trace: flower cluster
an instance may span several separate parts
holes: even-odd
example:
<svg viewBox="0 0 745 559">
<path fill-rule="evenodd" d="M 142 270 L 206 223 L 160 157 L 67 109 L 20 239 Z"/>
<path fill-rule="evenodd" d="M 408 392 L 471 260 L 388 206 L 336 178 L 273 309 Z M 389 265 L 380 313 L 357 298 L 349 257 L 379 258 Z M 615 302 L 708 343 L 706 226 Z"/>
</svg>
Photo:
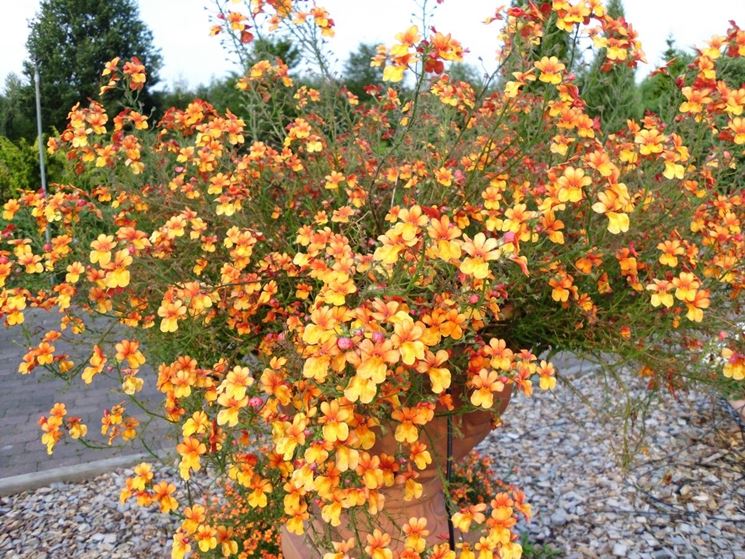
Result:
<svg viewBox="0 0 745 559">
<path fill-rule="evenodd" d="M 680 86 L 683 102 L 672 122 L 650 114 L 620 130 L 606 131 L 589 116 L 566 59 L 534 53 L 547 33 L 585 33 L 607 52 L 607 65 L 634 65 L 644 56 L 628 23 L 608 17 L 599 0 L 553 1 L 500 10 L 501 66 L 480 90 L 447 74 L 446 64 L 461 59 L 464 47 L 449 35 L 410 27 L 374 59 L 389 86 L 371 88 L 367 103 L 331 83 L 296 86 L 283 61 L 258 61 L 236 83 L 251 111 L 243 117 L 196 99 L 184 109 L 170 109 L 153 128 L 135 105 L 110 118 L 99 100 L 72 109 L 68 126 L 48 147 L 63 153 L 86 186 L 56 185 L 48 197 L 30 191 L 4 205 L 0 235 L 0 316 L 8 326 L 22 325 L 27 308 L 59 309 L 61 323 L 29 349 L 18 370 L 25 375 L 41 367 L 71 381 L 112 377 L 133 402 L 148 382 L 164 396 L 156 413 L 177 429 L 178 470 L 189 496 L 179 502 L 174 484 L 154 481 L 151 466 L 139 465 L 121 495 L 181 517 L 172 555 L 276 556 L 279 524 L 287 534 L 306 535 L 327 559 L 363 556 L 383 559 L 520 557 L 514 524 L 531 512 L 519 490 L 462 473 L 446 486 L 458 543 L 453 551 L 424 517 L 387 523 L 386 496 L 396 491 L 415 504 L 447 463 L 443 441 L 436 437 L 448 420 L 465 433 L 468 418 L 485 416 L 496 426 L 510 396 L 555 388 L 561 376 L 550 356 L 561 349 L 631 363 L 656 387 L 680 388 L 691 378 L 744 377 L 743 335 L 735 328 L 745 281 L 745 198 L 727 182 L 743 167 L 745 93 L 717 79 L 717 59 L 745 56 L 745 33 L 733 24 L 725 37 L 700 52 Z M 219 30 L 250 43 L 262 15 L 267 26 L 330 35 L 334 22 L 322 8 L 303 10 L 290 1 L 253 2 L 250 15 L 225 10 Z M 49 452 L 62 437 L 85 438 L 88 430 L 58 403 L 41 424 Z M 120 404 L 103 412 L 101 433 L 107 443 L 135 438 L 139 421 Z M 146 74 L 137 61 L 113 60 L 105 69 L 106 89 L 138 90 Z M 696 369 L 712 346 L 722 347 L 723 371 Z M 82 363 L 58 349 L 58 339 L 88 344 Z M 196 491 L 209 476 L 218 476 L 220 495 Z M 272 111 L 272 99 L 289 97 L 292 111 Z"/>
</svg>

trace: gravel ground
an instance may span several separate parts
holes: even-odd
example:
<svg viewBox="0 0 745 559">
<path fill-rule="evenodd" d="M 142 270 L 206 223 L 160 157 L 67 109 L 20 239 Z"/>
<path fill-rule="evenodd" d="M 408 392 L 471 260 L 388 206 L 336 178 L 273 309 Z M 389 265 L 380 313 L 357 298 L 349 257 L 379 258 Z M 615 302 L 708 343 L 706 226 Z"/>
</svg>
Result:
<svg viewBox="0 0 745 559">
<path fill-rule="evenodd" d="M 170 557 L 170 543 L 171 535 L 177 524 L 175 520 L 152 510 L 138 507 L 134 499 L 120 506 L 118 500 L 119 491 L 123 484 L 125 475 L 131 474 L 131 470 L 121 470 L 81 483 L 58 483 L 48 487 L 7 497 L 0 497 L 0 558 L 9 559 L 149 559 Z"/>
<path fill-rule="evenodd" d="M 533 543 L 546 543 L 559 551 L 558 558 L 627 557 L 631 559 L 700 558 L 745 559 L 745 444 L 742 427 L 726 403 L 708 394 L 678 394 L 676 399 L 668 395 L 650 406 L 642 423 L 647 428 L 643 447 L 632 452 L 633 461 L 626 470 L 620 466 L 623 444 L 621 423 L 605 416 L 624 407 L 623 391 L 613 384 L 604 397 L 595 380 L 585 383 L 590 372 L 576 370 L 570 373 L 578 393 L 560 385 L 553 393 L 538 393 L 532 398 L 515 397 L 505 417 L 505 425 L 486 440 L 480 449 L 494 456 L 499 470 L 525 490 L 536 514 L 532 522 L 524 527 Z M 0 556 L 4 559 L 71 559 L 118 558 L 137 559 L 168 557 L 169 533 L 174 521 L 156 512 L 138 508 L 134 502 L 118 505 L 118 493 L 127 470 L 120 470 L 84 483 L 61 484 L 0 499 Z M 643 393 L 632 386 L 630 394 Z"/>
<path fill-rule="evenodd" d="M 504 417 L 504 428 L 496 431 L 482 444 L 481 450 L 491 454 L 499 465 L 504 456 L 512 456 L 512 474 L 505 477 L 524 489 L 536 515 L 526 527 L 532 542 L 550 544 L 568 558 L 625 557 L 633 559 L 692 558 L 745 559 L 745 447 L 743 422 L 726 402 L 710 394 L 667 394 L 649 406 L 642 422 L 646 431 L 641 447 L 631 451 L 632 461 L 625 470 L 621 465 L 623 454 L 623 423 L 611 416 L 622 413 L 626 400 L 618 385 L 610 384 L 605 396 L 590 371 L 577 371 L 570 375 L 577 393 L 560 385 L 552 393 L 536 393 L 532 399 L 515 398 Z M 644 392 L 627 376 L 624 380 L 631 395 L 641 396 Z"/>
</svg>

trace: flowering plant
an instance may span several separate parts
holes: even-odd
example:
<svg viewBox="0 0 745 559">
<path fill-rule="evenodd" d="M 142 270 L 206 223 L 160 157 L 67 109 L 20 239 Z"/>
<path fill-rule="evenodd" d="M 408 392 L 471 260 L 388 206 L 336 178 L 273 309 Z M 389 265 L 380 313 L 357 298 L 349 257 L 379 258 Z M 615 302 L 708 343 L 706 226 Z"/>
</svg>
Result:
<svg viewBox="0 0 745 559">
<path fill-rule="evenodd" d="M 453 551 L 416 516 L 395 529 L 381 529 L 387 487 L 401 487 L 408 501 L 422 497 L 422 471 L 444 467 L 444 446 L 427 435 L 438 418 L 488 412 L 497 420 L 510 394 L 555 388 L 557 373 L 550 356 L 561 349 L 637 366 L 653 387 L 683 388 L 689 378 L 745 377 L 742 333 L 733 329 L 744 283 L 743 194 L 732 176 L 743 164 L 745 90 L 717 80 L 717 60 L 745 56 L 745 32 L 736 26 L 698 53 L 692 79 L 679 85 L 685 100 L 670 123 L 651 114 L 618 130 L 605 130 L 588 113 L 568 61 L 540 49 L 553 38 L 586 35 L 606 51 L 607 65 L 635 65 L 643 56 L 631 26 L 606 14 L 600 0 L 538 2 L 498 11 L 489 19 L 500 39 L 499 66 L 479 88 L 450 76 L 445 67 L 463 56 L 462 44 L 448 34 L 412 25 L 373 59 L 387 83 L 368 87 L 368 102 L 335 83 L 325 63 L 320 37 L 333 35 L 334 23 L 327 11 L 300 1 L 252 2 L 248 14 L 222 7 L 222 23 L 214 28 L 246 43 L 265 29 L 284 29 L 315 56 L 324 76 L 316 86 L 296 84 L 282 60 L 261 60 L 237 82 L 248 108 L 245 117 L 219 112 L 202 99 L 166 113 L 154 127 L 135 105 L 147 71 L 137 60 L 111 60 L 100 95 L 122 87 L 135 103 L 110 119 L 101 101 L 71 109 L 68 129 L 48 143 L 51 152 L 62 152 L 90 189 L 58 184 L 48 197 L 29 191 L 4 205 L 0 268 L 0 314 L 9 326 L 23 324 L 25 308 L 59 309 L 62 321 L 26 353 L 19 370 L 25 375 L 42 366 L 63 378 L 91 383 L 101 374 L 117 378 L 130 403 L 146 408 L 138 396 L 146 382 L 155 382 L 164 399 L 159 414 L 179 428 L 178 467 L 189 497 L 177 499 L 176 485 L 155 479 L 149 464 L 139 465 L 121 494 L 184 519 L 174 538 L 173 557 L 194 553 L 244 557 L 279 553 L 275 537 L 260 534 L 280 521 L 289 533 L 307 535 L 324 558 L 520 557 L 514 524 L 531 511 L 517 488 L 485 484 L 495 494 L 466 502 L 467 492 L 445 482 L 454 525 L 464 536 Z M 59 402 L 40 423 L 49 452 L 64 437 L 87 439 L 87 427 Z M 104 412 L 101 431 L 108 443 L 135 437 L 139 422 L 124 403 Z M 84 339 L 91 349 L 82 362 L 57 350 L 58 340 Z M 722 372 L 699 371 L 703 356 L 718 343 L 725 361 Z M 98 329 L 90 315 L 107 316 L 120 326 Z M 221 482 L 208 491 L 200 480 L 215 474 Z M 394 442 L 384 453 L 374 445 L 385 437 Z"/>
</svg>

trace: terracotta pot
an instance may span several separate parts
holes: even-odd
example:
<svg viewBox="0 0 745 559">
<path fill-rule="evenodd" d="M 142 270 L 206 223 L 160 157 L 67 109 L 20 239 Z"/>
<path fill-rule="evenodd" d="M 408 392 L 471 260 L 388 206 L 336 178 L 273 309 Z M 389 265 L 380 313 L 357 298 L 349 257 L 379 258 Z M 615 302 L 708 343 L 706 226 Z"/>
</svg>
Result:
<svg viewBox="0 0 745 559">
<path fill-rule="evenodd" d="M 445 417 L 436 417 L 425 428 L 427 433 L 420 435 L 423 441 L 432 441 L 430 451 L 434 462 L 422 472 L 418 480 L 423 486 L 423 494 L 418 500 L 404 501 L 404 486 L 397 485 L 381 490 L 385 497 L 383 513 L 376 516 L 376 527 L 394 536 L 390 547 L 394 551 L 403 550 L 402 541 L 397 541 L 395 534 L 400 533 L 401 526 L 412 517 L 423 517 L 427 519 L 427 528 L 430 533 L 427 539 L 427 547 L 448 541 L 448 516 L 441 479 L 445 477 L 447 438 L 447 421 Z M 477 411 L 453 418 L 454 435 L 453 440 L 453 457 L 456 462 L 460 461 L 492 431 L 492 413 Z M 307 537 L 292 534 L 282 529 L 282 552 L 285 559 L 314 559 L 322 557 L 323 553 L 315 548 Z M 382 453 L 394 454 L 397 444 L 390 428 L 385 435 L 378 431 L 376 444 L 370 452 L 374 455 Z M 306 527 L 306 533 L 322 533 L 328 528 L 320 516 L 320 510 L 311 509 L 310 527 Z M 335 529 L 334 540 L 341 541 L 355 536 L 343 515 L 341 525 Z M 494 410 L 501 414 L 508 405 L 511 393 L 506 389 Z M 364 546 L 369 531 L 359 530 Z M 461 535 L 456 533 L 456 538 L 460 539 Z"/>
</svg>

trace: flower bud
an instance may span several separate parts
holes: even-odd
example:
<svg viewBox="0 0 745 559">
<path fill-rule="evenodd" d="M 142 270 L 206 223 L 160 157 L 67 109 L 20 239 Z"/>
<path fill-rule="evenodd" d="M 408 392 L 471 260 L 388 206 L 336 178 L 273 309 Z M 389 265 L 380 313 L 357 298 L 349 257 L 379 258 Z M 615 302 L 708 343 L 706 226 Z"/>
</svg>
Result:
<svg viewBox="0 0 745 559">
<path fill-rule="evenodd" d="M 263 401 L 260 397 L 256 396 L 253 396 L 255 397 L 250 398 L 249 402 L 248 402 L 251 407 L 255 409 L 259 409 L 263 405 Z"/>
<path fill-rule="evenodd" d="M 351 350 L 354 346 L 354 342 L 348 337 L 341 337 L 337 339 L 337 345 L 340 350 L 345 351 Z"/>
</svg>

